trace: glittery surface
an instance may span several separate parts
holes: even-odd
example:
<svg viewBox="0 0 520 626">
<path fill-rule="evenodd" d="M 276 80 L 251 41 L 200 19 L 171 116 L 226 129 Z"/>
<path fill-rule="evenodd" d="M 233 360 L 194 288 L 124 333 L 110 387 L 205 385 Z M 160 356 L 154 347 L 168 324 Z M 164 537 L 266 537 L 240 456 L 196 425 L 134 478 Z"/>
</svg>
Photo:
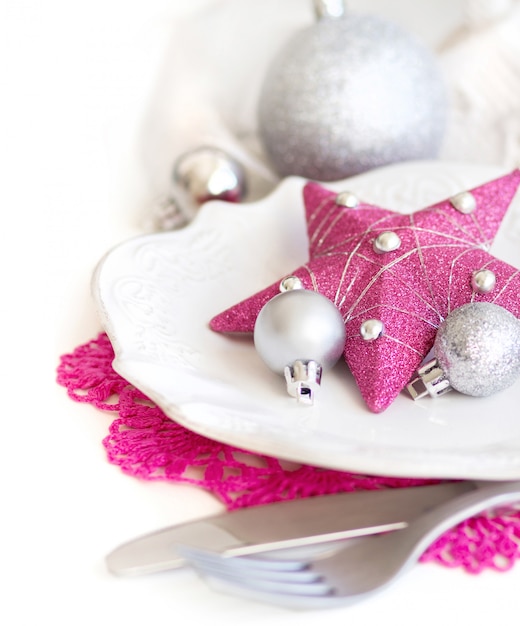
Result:
<svg viewBox="0 0 520 626">
<path fill-rule="evenodd" d="M 476 301 L 494 302 L 520 318 L 520 272 L 487 252 L 520 183 L 520 170 L 473 189 L 478 208 L 468 216 L 459 212 L 446 200 L 408 216 L 361 202 L 355 209 L 337 206 L 336 194 L 315 183 L 307 183 L 303 191 L 309 240 L 309 262 L 290 273 L 299 277 L 305 288 L 318 291 L 333 301 L 343 315 L 347 334 L 344 357 L 371 412 L 380 412 L 387 408 L 409 381 L 417 368 L 433 346 L 438 327 L 452 310 L 466 303 Z M 280 291 L 278 282 L 214 317 L 209 324 L 217 332 L 252 332 L 257 315 L 265 303 Z M 497 277 L 497 287 L 489 294 L 477 294 L 471 289 L 472 272 L 483 268 L 491 269 Z M 373 248 L 373 239 L 383 231 L 396 231 L 403 242 L 397 251 L 377 255 Z M 363 321 L 376 318 L 384 322 L 385 334 L 375 341 L 363 341 L 359 330 Z"/>
<path fill-rule="evenodd" d="M 506 388 L 515 382 L 520 374 L 520 321 L 508 311 L 501 307 L 488 302 L 474 302 L 462 306 L 453 311 L 441 325 L 438 330 L 434 346 L 434 353 L 453 388 L 463 393 L 474 396 L 487 396 Z"/>
<path fill-rule="evenodd" d="M 382 165 L 401 161 L 436 157 L 444 133 L 446 105 L 444 87 L 433 55 L 394 23 L 373 16 L 349 14 L 343 19 L 325 19 L 296 34 L 276 58 L 266 76 L 260 96 L 258 112 L 259 134 L 273 167 L 281 176 L 296 175 L 319 181 L 338 180 Z"/>
</svg>

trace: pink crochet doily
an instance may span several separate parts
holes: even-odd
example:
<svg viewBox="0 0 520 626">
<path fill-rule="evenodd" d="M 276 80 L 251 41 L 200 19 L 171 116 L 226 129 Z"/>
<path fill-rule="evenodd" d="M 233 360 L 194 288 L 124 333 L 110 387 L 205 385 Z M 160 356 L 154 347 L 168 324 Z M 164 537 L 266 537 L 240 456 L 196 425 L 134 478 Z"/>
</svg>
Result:
<svg viewBox="0 0 520 626">
<path fill-rule="evenodd" d="M 110 426 L 108 435 L 103 441 L 110 462 L 118 466 L 128 475 L 147 480 L 162 480 L 194 485 L 212 492 L 229 510 L 277 501 L 331 493 L 402 487 L 434 483 L 439 481 L 361 475 L 284 462 L 271 457 L 256 454 L 214 441 L 194 433 L 175 423 L 144 395 L 115 372 L 112 367 L 114 355 L 111 343 L 105 334 L 101 335 L 61 357 L 57 372 L 57 382 L 65 387 L 73 400 L 90 404 L 101 410 L 117 415 Z M 462 567 L 470 573 L 477 573 L 485 569 L 509 570 L 520 556 L 520 512 L 509 511 L 496 517 L 478 516 L 460 524 L 435 542 L 422 557 L 422 561 L 434 561 L 448 567 Z"/>
</svg>

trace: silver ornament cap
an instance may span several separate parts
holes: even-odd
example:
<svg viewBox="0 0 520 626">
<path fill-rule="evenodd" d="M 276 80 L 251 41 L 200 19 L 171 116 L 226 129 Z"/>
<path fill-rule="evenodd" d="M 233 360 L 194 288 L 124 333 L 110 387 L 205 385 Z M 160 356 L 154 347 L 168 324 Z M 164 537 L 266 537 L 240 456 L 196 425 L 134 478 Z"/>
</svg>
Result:
<svg viewBox="0 0 520 626">
<path fill-rule="evenodd" d="M 417 371 L 417 376 L 407 385 L 407 389 L 413 399 L 418 400 L 428 395 L 435 398 L 440 396 L 452 390 L 450 383 L 445 373 L 440 366 L 436 358 L 434 358 L 422 365 Z"/>
<path fill-rule="evenodd" d="M 303 289 L 292 289 L 279 294 L 267 302 L 261 310 L 257 318 L 254 329 L 254 344 L 259 355 L 269 368 L 276 373 L 285 376 L 288 393 L 304 404 L 312 404 L 316 393 L 321 383 L 322 371 L 330 368 L 337 362 L 344 350 L 346 333 L 344 323 L 340 312 L 328 298 L 316 292 Z"/>
</svg>

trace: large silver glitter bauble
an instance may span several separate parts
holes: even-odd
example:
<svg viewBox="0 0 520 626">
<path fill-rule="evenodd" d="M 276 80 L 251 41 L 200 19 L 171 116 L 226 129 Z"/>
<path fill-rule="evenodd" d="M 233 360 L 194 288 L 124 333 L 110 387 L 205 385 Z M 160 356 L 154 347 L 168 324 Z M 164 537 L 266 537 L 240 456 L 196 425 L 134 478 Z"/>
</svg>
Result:
<svg viewBox="0 0 520 626">
<path fill-rule="evenodd" d="M 433 158 L 437 155 L 444 133 L 447 106 L 444 85 L 433 54 L 394 23 L 373 16 L 348 14 L 340 18 L 324 18 L 295 35 L 275 59 L 268 71 L 259 98 L 259 135 L 272 166 L 280 176 L 297 175 L 320 181 L 338 180 L 383 165 L 406 160 Z"/>
<path fill-rule="evenodd" d="M 345 341 L 345 326 L 341 315 L 333 303 L 324 296 L 316 292 L 302 289 L 295 289 L 279 294 L 267 302 L 258 315 L 254 330 L 254 341 L 256 350 L 269 368 L 276 373 L 283 374 L 285 367 L 297 360 L 315 361 L 324 369 L 332 367 L 343 353 Z"/>
<path fill-rule="evenodd" d="M 434 346 L 435 356 L 453 388 L 462 393 L 473 396 L 487 396 L 497 392 L 513 384 L 520 375 L 520 321 L 506 309 L 491 303 L 478 302 L 464 305 L 451 312 L 439 327 Z"/>
</svg>

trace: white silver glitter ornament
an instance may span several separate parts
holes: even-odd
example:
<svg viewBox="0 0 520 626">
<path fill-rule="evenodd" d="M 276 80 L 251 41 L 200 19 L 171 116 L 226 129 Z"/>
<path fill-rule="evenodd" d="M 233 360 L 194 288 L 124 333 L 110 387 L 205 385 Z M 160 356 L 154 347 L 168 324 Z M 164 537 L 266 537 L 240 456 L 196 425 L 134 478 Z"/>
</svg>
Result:
<svg viewBox="0 0 520 626">
<path fill-rule="evenodd" d="M 395 24 L 373 16 L 337 12 L 336 1 L 328 15 L 326 1 L 315 5 L 318 21 L 294 36 L 274 60 L 267 72 L 260 94 L 258 112 L 260 137 L 269 161 L 280 176 L 296 175 L 320 181 L 338 180 L 386 164 L 407 160 L 432 158 L 437 155 L 444 133 L 446 110 L 445 90 L 434 55 Z"/>
<path fill-rule="evenodd" d="M 520 375 L 520 320 L 502 307 L 488 302 L 473 302 L 462 306 L 451 312 L 438 329 L 434 345 L 434 358 L 418 370 L 418 376 L 407 387 L 414 400 L 429 395 L 437 397 L 453 389 L 470 396 L 489 396 L 512 385 Z"/>
<path fill-rule="evenodd" d="M 254 344 L 261 358 L 272 371 L 285 376 L 288 393 L 302 403 L 309 405 L 314 403 L 315 394 L 321 383 L 322 371 L 332 367 L 343 353 L 346 333 L 342 317 L 338 310 L 330 300 L 317 292 L 296 287 L 282 292 L 267 302 L 258 315 L 254 329 Z"/>
</svg>

